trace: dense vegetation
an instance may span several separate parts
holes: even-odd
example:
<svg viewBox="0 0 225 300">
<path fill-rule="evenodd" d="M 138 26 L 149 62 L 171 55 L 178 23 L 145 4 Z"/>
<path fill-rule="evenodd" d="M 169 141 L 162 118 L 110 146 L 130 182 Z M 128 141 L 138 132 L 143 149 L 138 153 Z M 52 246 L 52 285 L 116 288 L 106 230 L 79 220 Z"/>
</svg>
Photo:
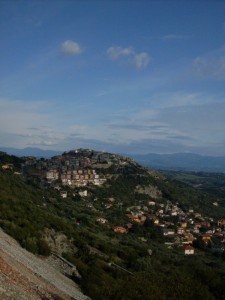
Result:
<svg viewBox="0 0 225 300">
<path fill-rule="evenodd" d="M 194 172 L 172 171 L 162 171 L 163 174 L 174 180 L 185 183 L 185 184 L 193 187 L 197 190 L 205 191 L 209 194 L 213 196 L 214 198 L 216 197 L 219 199 L 224 199 L 225 195 L 225 173 L 216 173 L 198 172 Z M 220 203 L 223 204 L 223 201 Z"/>
<path fill-rule="evenodd" d="M 174 202 L 179 202 L 186 209 L 191 207 L 205 214 L 220 217 L 225 215 L 224 205 L 218 208 L 211 205 L 218 197 L 196 189 L 183 183 L 150 176 L 143 169 L 133 169 L 123 169 L 104 186 L 91 188 L 91 193 L 88 199 L 84 200 L 78 196 L 74 197 L 68 188 L 68 199 L 62 199 L 56 190 L 36 180 L 30 179 L 24 179 L 22 175 L 17 175 L 11 170 L 0 170 L 0 226 L 8 233 L 17 239 L 22 246 L 35 253 L 48 255 L 50 251 L 49 247 L 44 238 L 44 232 L 46 228 L 65 233 L 73 242 L 77 250 L 64 253 L 65 257 L 76 265 L 83 279 L 74 278 L 81 286 L 84 292 L 92 298 L 97 300 L 116 299 L 120 300 L 157 299 L 225 299 L 225 266 L 224 255 L 214 255 L 210 252 L 198 250 L 195 256 L 184 256 L 179 248 L 169 248 L 164 245 L 164 239 L 150 220 L 143 224 L 135 224 L 127 236 L 112 232 L 112 226 L 123 225 L 130 221 L 126 217 L 126 211 L 127 207 L 146 201 L 146 194 L 136 193 L 136 186 L 141 185 L 155 185 L 162 193 L 162 201 L 170 200 Z M 113 209 L 107 209 L 105 205 L 109 196 L 116 199 Z M 96 222 L 96 216 L 102 216 L 108 219 L 109 224 L 100 224 Z M 221 197 L 221 202 L 225 198 Z"/>
</svg>

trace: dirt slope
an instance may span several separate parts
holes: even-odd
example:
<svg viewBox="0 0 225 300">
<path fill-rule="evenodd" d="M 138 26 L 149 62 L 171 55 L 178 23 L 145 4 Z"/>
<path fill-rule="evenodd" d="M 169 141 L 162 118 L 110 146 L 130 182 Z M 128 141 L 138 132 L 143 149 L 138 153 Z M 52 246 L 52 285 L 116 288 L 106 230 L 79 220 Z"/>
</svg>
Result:
<svg viewBox="0 0 225 300">
<path fill-rule="evenodd" d="M 50 299 L 65 300 L 69 299 L 84 300 L 90 299 L 87 296 L 83 295 L 78 286 L 71 280 L 43 261 L 19 246 L 17 242 L 0 229 L 0 300 L 34 300 L 39 299 L 46 300 Z"/>
</svg>

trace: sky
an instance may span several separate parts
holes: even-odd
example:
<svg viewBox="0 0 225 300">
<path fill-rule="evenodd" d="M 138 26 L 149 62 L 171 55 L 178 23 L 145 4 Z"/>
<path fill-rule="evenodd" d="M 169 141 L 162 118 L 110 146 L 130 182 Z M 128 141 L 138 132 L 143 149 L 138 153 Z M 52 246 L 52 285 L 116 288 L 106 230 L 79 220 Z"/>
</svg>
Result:
<svg viewBox="0 0 225 300">
<path fill-rule="evenodd" d="M 217 0 L 88 0 L 0 0 L 0 146 L 18 148 L 33 147 L 62 151 L 80 148 L 86 148 L 117 153 L 126 153 L 130 154 L 191 152 L 206 155 L 225 156 L 225 1 Z"/>
</svg>

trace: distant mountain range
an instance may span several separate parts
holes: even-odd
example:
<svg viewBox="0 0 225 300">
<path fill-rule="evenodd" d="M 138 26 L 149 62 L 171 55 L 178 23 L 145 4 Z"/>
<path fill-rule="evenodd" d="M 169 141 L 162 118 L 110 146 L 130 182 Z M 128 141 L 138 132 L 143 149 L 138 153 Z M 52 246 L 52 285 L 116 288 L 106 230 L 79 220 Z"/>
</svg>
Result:
<svg viewBox="0 0 225 300">
<path fill-rule="evenodd" d="M 0 151 L 6 152 L 8 154 L 18 156 L 20 157 L 25 156 L 33 156 L 39 158 L 43 157 L 44 158 L 50 158 L 54 156 L 62 154 L 63 151 L 45 150 L 39 148 L 35 148 L 29 147 L 22 149 L 10 148 L 4 147 L 0 147 Z"/>
<path fill-rule="evenodd" d="M 215 172 L 225 172 L 225 157 L 220 157 L 204 156 L 196 154 L 190 153 L 186 153 L 164 154 L 156 154 L 151 153 L 147 154 L 137 154 L 129 155 L 136 161 L 144 166 L 154 168 L 152 169 L 167 170 L 173 170 L 194 171 Z"/>
<path fill-rule="evenodd" d="M 146 167 L 161 170 L 173 170 L 177 171 L 179 170 L 186 171 L 190 171 L 219 172 L 225 172 L 225 157 L 220 156 L 222 157 L 205 156 L 197 154 L 189 153 L 162 154 L 161 154 L 148 153 L 150 154 L 122 154 L 132 158 L 140 164 Z M 64 151 L 48 150 L 44 150 L 39 148 L 35 148 L 29 147 L 22 149 L 10 148 L 4 147 L 0 147 L 0 150 L 9 154 L 21 157 L 22 156 L 34 156 L 38 158 L 44 157 L 45 158 L 50 158 L 57 155 L 61 155 Z"/>
</svg>

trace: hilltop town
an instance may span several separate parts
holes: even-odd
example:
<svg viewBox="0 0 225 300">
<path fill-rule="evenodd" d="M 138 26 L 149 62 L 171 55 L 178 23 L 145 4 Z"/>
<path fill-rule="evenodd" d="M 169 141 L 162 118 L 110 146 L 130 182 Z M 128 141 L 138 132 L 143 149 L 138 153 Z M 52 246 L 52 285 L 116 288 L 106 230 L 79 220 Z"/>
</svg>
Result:
<svg viewBox="0 0 225 300">
<path fill-rule="evenodd" d="M 25 166 L 29 166 L 35 168 L 33 174 L 35 174 L 39 171 L 39 176 L 46 179 L 49 183 L 57 181 L 64 186 L 76 187 L 85 186 L 89 183 L 96 185 L 101 185 L 106 181 L 106 177 L 102 174 L 100 170 L 109 168 L 113 165 L 119 166 L 128 164 L 135 161 L 129 158 L 108 153 L 104 152 L 99 152 L 91 150 L 84 149 L 72 150 L 74 151 L 65 152 L 61 155 L 53 157 L 50 159 L 42 159 L 38 160 L 34 157 L 26 157 Z"/>
</svg>

